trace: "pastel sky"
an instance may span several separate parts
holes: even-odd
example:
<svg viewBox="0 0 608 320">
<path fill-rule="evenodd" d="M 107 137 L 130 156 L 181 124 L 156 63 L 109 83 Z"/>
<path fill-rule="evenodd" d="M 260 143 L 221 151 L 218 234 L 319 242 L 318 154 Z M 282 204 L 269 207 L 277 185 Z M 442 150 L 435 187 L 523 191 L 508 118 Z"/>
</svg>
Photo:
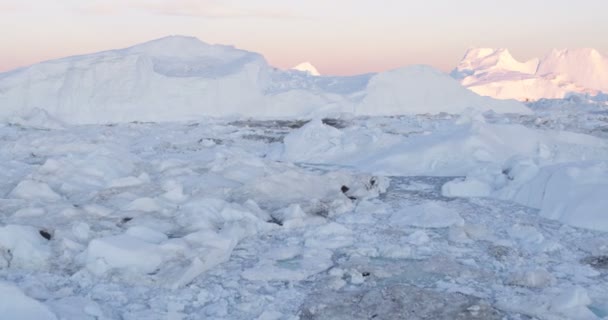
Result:
<svg viewBox="0 0 608 320">
<path fill-rule="evenodd" d="M 385 70 L 411 64 L 430 64 L 447 72 L 454 67 L 468 47 L 506 47 L 520 60 L 544 55 L 553 48 L 593 47 L 608 54 L 608 1 L 602 0 L 327 0 L 0 0 L 0 72 L 48 59 L 123 47 L 172 34 L 192 35 L 208 43 L 232 44 L 240 48 L 262 53 L 270 63 L 278 67 L 285 68 L 309 60 L 324 74 L 354 74 Z"/>
</svg>

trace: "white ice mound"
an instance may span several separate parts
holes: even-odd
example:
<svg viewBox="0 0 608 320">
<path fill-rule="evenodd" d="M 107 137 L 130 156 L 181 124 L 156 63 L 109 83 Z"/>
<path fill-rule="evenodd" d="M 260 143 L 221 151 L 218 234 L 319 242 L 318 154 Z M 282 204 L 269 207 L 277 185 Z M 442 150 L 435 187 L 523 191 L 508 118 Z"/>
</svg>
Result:
<svg viewBox="0 0 608 320">
<path fill-rule="evenodd" d="M 527 111 L 523 105 L 513 102 L 498 102 L 488 98 L 483 98 L 465 90 L 455 81 L 431 67 L 416 66 L 378 74 L 349 77 L 316 77 L 293 71 L 282 71 L 268 65 L 263 56 L 229 46 L 211 45 L 191 37 L 171 36 L 127 48 L 49 61 L 0 74 L 0 121 L 12 121 L 16 119 L 30 119 L 33 110 L 44 110 L 50 119 L 69 124 L 89 124 L 136 121 L 178 121 L 199 119 L 203 117 L 307 118 L 344 112 L 363 114 L 404 114 L 445 112 L 458 113 L 467 108 L 518 113 Z M 34 119 L 30 121 L 35 125 L 48 127 L 48 122 Z M 311 75 L 316 72 L 309 66 L 304 67 Z"/>
<path fill-rule="evenodd" d="M 356 110 L 356 114 L 367 115 L 421 114 L 433 114 L 442 112 L 451 113 L 460 113 L 468 109 L 484 111 L 491 110 L 500 113 L 531 113 L 526 107 L 517 101 L 502 101 L 480 96 L 466 89 L 448 75 L 429 66 L 416 65 L 385 72 L 373 76 L 368 85 L 365 96 Z"/>
<path fill-rule="evenodd" d="M 159 267 L 163 260 L 158 246 L 153 243 L 140 239 L 140 238 L 127 235 L 118 235 L 92 240 L 89 245 L 87 252 L 87 267 L 92 271 L 101 273 L 113 268 L 125 268 L 136 272 L 147 273 L 153 272 Z"/>
<path fill-rule="evenodd" d="M 313 76 L 318 76 L 322 75 L 320 73 L 314 65 L 309 62 L 304 62 L 297 65 L 292 68 L 294 70 L 301 71 Z"/>
<path fill-rule="evenodd" d="M 57 318 L 49 309 L 47 306 L 27 296 L 18 288 L 8 283 L 0 282 L 0 309 L 0 317 L 3 319 L 37 320 L 56 320 Z"/>
<path fill-rule="evenodd" d="M 511 199 L 524 205 L 540 209 L 540 214 L 545 217 L 561 221 L 566 224 L 595 230 L 608 231 L 608 215 L 606 211 L 608 207 L 608 200 L 606 196 L 608 192 L 608 162 L 579 162 L 562 164 L 541 168 L 537 175 L 533 178 L 519 186 L 511 186 L 502 191 L 502 198 Z"/>
<path fill-rule="evenodd" d="M 301 128 L 287 135 L 284 139 L 284 154 L 287 159 L 291 161 L 308 161 L 321 154 L 327 154 L 327 152 L 335 152 L 333 149 L 340 145 L 342 141 L 343 132 L 336 128 L 323 124 L 319 118 L 310 122 Z"/>
<path fill-rule="evenodd" d="M 489 164 L 500 165 L 516 155 L 541 160 L 545 163 L 576 161 L 583 159 L 605 159 L 608 146 L 602 139 L 584 134 L 533 129 L 517 124 L 495 124 L 473 119 L 463 115 L 456 123 L 445 126 L 433 132 L 412 132 L 405 140 L 398 135 L 377 130 L 373 127 L 355 126 L 340 130 L 324 124 L 319 121 L 312 121 L 301 128 L 290 132 L 284 139 L 284 148 L 280 158 L 287 161 L 337 165 L 353 167 L 363 171 L 381 175 L 416 175 L 457 176 L 466 175 L 480 166 Z M 471 194 L 473 190 L 462 192 L 452 188 L 452 195 L 461 194 Z M 476 186 L 477 190 L 487 189 L 482 186 Z"/>
<path fill-rule="evenodd" d="M 0 228 L 0 266 L 6 266 L 14 268 L 41 269 L 47 265 L 51 256 L 51 249 L 46 239 L 44 239 L 36 228 L 30 226 L 16 225 L 7 225 Z"/>
<path fill-rule="evenodd" d="M 44 200 L 49 201 L 58 201 L 63 198 L 57 193 L 47 184 L 43 182 L 26 179 L 20 182 L 13 190 L 10 194 L 10 196 L 15 198 L 36 201 Z"/>
<path fill-rule="evenodd" d="M 9 124 L 18 125 L 26 128 L 41 129 L 50 129 L 59 130 L 64 128 L 64 124 L 60 121 L 51 116 L 46 110 L 35 108 L 26 113 L 20 114 L 8 119 Z"/>
</svg>

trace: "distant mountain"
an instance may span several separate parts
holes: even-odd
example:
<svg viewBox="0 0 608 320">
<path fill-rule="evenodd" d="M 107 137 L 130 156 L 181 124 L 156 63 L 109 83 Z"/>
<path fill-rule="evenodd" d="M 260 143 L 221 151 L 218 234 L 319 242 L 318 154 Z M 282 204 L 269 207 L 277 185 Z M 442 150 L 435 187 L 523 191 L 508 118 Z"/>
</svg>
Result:
<svg viewBox="0 0 608 320">
<path fill-rule="evenodd" d="M 315 66 L 313 65 L 309 62 L 303 62 L 290 69 L 294 70 L 301 71 L 309 74 L 313 76 L 319 76 L 321 75 Z"/>
<path fill-rule="evenodd" d="M 268 118 L 311 117 L 348 112 L 359 115 L 386 114 L 436 113 L 440 112 L 457 113 L 467 108 L 505 112 L 530 112 L 527 108 L 515 101 L 498 101 L 472 94 L 448 76 L 429 67 L 411 67 L 388 72 L 350 77 L 314 77 L 301 72 L 283 71 L 269 65 L 262 55 L 228 46 L 207 44 L 193 37 L 171 36 L 127 48 L 71 57 L 44 62 L 5 73 L 0 73 L 0 120 L 7 121 L 16 117 L 36 118 L 36 110 L 44 112 L 46 117 L 67 123 L 78 124 L 141 121 L 170 121 L 193 120 L 204 116 L 223 117 L 249 117 Z"/>
<path fill-rule="evenodd" d="M 533 100 L 544 98 L 563 98 L 572 93 L 583 93 L 596 94 L 600 92 L 608 92 L 608 57 L 593 49 L 555 50 L 542 59 L 535 59 L 525 62 L 520 62 L 513 58 L 507 49 L 474 48 L 468 50 L 463 58 L 451 75 L 466 87 L 481 95 L 502 99 Z"/>
</svg>

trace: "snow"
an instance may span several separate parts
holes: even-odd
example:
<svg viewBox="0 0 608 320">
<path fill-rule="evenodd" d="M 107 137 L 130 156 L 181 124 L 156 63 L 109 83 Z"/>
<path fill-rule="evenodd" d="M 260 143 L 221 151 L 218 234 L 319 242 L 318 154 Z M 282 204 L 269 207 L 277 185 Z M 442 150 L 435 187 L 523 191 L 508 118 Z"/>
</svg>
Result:
<svg viewBox="0 0 608 320">
<path fill-rule="evenodd" d="M 546 130 L 537 130 L 513 123 L 487 123 L 479 113 L 461 115 L 456 121 L 445 120 L 428 127 L 423 117 L 419 118 L 409 127 L 400 123 L 382 123 L 388 130 L 378 130 L 375 126 L 367 124 L 339 130 L 314 120 L 284 138 L 284 148 L 279 158 L 285 160 L 295 160 L 320 164 L 338 164 L 384 175 L 428 175 L 461 176 L 470 174 L 473 170 L 487 168 L 481 164 L 500 166 L 515 156 L 525 157 L 538 160 L 545 164 L 578 160 L 600 160 L 605 158 L 608 147 L 605 140 L 584 134 Z M 486 189 L 478 184 L 477 189 Z"/>
<path fill-rule="evenodd" d="M 19 125 L 19 126 L 37 129 L 60 129 L 64 128 L 65 124 L 51 116 L 47 111 L 42 109 L 34 108 L 29 113 L 25 113 L 22 115 L 16 115 L 9 117 L 7 122 L 14 125 Z"/>
<path fill-rule="evenodd" d="M 157 231 L 153 229 L 142 226 L 133 226 L 128 229 L 125 234 L 145 241 L 146 242 L 155 244 L 159 244 L 169 239 L 164 233 Z"/>
<path fill-rule="evenodd" d="M 51 189 L 48 184 L 42 182 L 30 180 L 22 180 L 15 188 L 11 193 L 12 196 L 16 198 L 35 200 L 37 199 L 50 200 L 60 200 L 61 196 Z"/>
<path fill-rule="evenodd" d="M 518 153 L 499 166 L 488 164 L 470 170 L 466 177 L 453 179 L 442 186 L 442 195 L 449 197 L 493 197 L 516 202 L 526 206 L 539 209 L 541 216 L 574 226 L 604 231 L 608 231 L 608 225 L 603 207 L 605 202 L 603 195 L 607 192 L 606 178 L 608 173 L 606 160 L 606 147 L 605 140 L 579 134 L 561 132 L 552 134 L 562 142 L 540 142 L 541 146 L 553 146 L 540 149 L 537 155 Z M 526 135 L 526 139 L 530 139 L 530 135 Z"/>
<path fill-rule="evenodd" d="M 552 275 L 547 270 L 541 269 L 536 269 L 532 270 L 524 270 L 516 272 L 511 275 L 508 280 L 509 284 L 526 287 L 535 288 L 543 288 L 551 285 L 555 281 Z"/>
<path fill-rule="evenodd" d="M 18 268 L 37 269 L 44 268 L 49 264 L 51 257 L 51 249 L 44 238 L 40 235 L 39 230 L 31 226 L 17 225 L 6 225 L 0 228 L 0 249 L 4 250 L 1 260 L 5 260 L 2 264 L 9 266 Z"/>
<path fill-rule="evenodd" d="M 415 115 L 395 117 L 350 117 L 304 121 L 239 121 L 207 119 L 199 122 L 149 123 L 73 126 L 47 130 L 11 125 L 0 127 L 2 169 L 0 236 L 0 277 L 32 304 L 42 308 L 40 318 L 118 319 L 217 318 L 295 318 L 314 309 L 318 318 L 358 311 L 352 300 L 370 304 L 387 303 L 377 292 L 389 292 L 400 301 L 418 301 L 416 296 L 454 308 L 437 310 L 425 302 L 418 309 L 436 316 L 461 314 L 506 318 L 531 317 L 576 318 L 580 314 L 598 318 L 605 308 L 606 287 L 601 258 L 608 253 L 606 233 L 575 227 L 578 219 L 546 219 L 544 211 L 564 203 L 587 206 L 583 214 L 600 212 L 590 210 L 601 198 L 579 199 L 588 184 L 602 193 L 607 148 L 601 129 L 601 107 L 573 111 L 564 104 L 557 113 L 539 107 L 532 116 L 469 112 L 459 115 Z M 561 177 L 555 191 L 534 186 L 545 170 Z M 396 310 L 379 308 L 378 317 L 391 318 Z M 565 123 L 581 124 L 574 133 L 563 130 Z M 517 203 L 524 193 L 533 196 L 525 207 Z M 584 290 L 573 296 L 561 296 L 578 286 Z M 348 292 L 366 297 L 362 300 L 348 299 Z M 546 205 L 538 195 L 542 192 L 551 197 Z M 601 217 L 588 216 L 589 221 L 603 221 Z M 50 234 L 48 241 L 40 231 Z"/>
<path fill-rule="evenodd" d="M 207 44 L 193 37 L 171 36 L 126 48 L 48 61 L 9 72 L 0 75 L 0 121 L 31 127 L 47 129 L 61 128 L 65 124 L 100 124 L 134 122 L 159 122 L 196 120 L 202 117 L 308 118 L 333 114 L 348 113 L 360 115 L 434 113 L 442 112 L 459 113 L 466 107 L 503 113 L 529 113 L 528 109 L 516 102 L 503 102 L 477 96 L 462 88 L 448 76 L 430 67 L 420 66 L 380 73 L 350 77 L 319 77 L 300 72 L 279 70 L 269 65 L 262 55 L 228 46 Z"/>
<path fill-rule="evenodd" d="M 321 75 L 315 66 L 309 62 L 303 62 L 290 69 L 304 72 L 312 76 L 319 76 Z"/>
<path fill-rule="evenodd" d="M 367 91 L 361 103 L 356 109 L 356 113 L 360 115 L 392 115 L 404 113 L 403 106 L 407 106 L 407 114 L 422 114 L 429 113 L 434 114 L 442 112 L 455 113 L 461 113 L 468 109 L 473 109 L 481 111 L 493 110 L 499 113 L 519 113 L 526 114 L 530 111 L 524 106 L 514 101 L 501 101 L 479 96 L 464 88 L 447 75 L 429 66 L 412 66 L 380 73 L 372 77 L 366 91 Z"/>
<path fill-rule="evenodd" d="M 0 313 L 4 319 L 39 320 L 57 320 L 57 317 L 43 304 L 27 296 L 18 288 L 10 284 L 4 282 L 0 282 L 0 303 Z"/>
<path fill-rule="evenodd" d="M 205 44 L 193 38 L 171 37 L 126 49 L 48 62 L 0 76 L 0 99 L 44 96 L 39 86 L 67 84 L 62 92 L 48 88 L 47 99 L 65 99 L 60 107 L 34 109 L 22 104 L 5 104 L 6 120 L 0 127 L 0 318 L 23 319 L 347 319 L 429 319 L 602 319 L 608 315 L 608 221 L 605 217 L 608 172 L 607 109 L 605 97 L 580 95 L 531 103 L 499 102 L 474 95 L 440 72 L 419 66 L 354 77 L 315 77 L 298 72 L 272 70 L 261 56 L 229 47 Z M 494 72 L 530 72 L 534 63 L 516 63 L 506 51 L 472 50 L 468 56 Z M 130 90 L 139 95 L 152 90 L 157 99 L 172 91 L 172 103 L 166 110 L 162 99 L 136 106 Z M 232 97 L 208 97 L 193 89 L 204 82 L 213 93 Z M 262 112 L 251 118 L 229 116 L 246 108 Z M 263 104 L 240 104 L 249 96 L 262 96 Z M 117 100 L 124 102 L 124 114 L 110 112 Z M 203 117 L 191 110 L 206 110 L 218 118 Z M 280 119 L 257 118 L 261 114 L 286 116 Z M 116 95 L 107 95 L 106 86 L 118 90 Z M 84 96 L 68 94 L 77 87 Z M 90 84 L 99 84 L 98 90 L 87 91 Z M 244 96 L 233 97 L 239 85 Z"/>
<path fill-rule="evenodd" d="M 599 91 L 608 92 L 608 57 L 594 49 L 588 48 L 582 48 L 580 49 L 572 49 L 552 50 L 547 56 L 543 58 L 538 67 L 537 74 L 542 77 L 552 79 L 557 79 L 562 82 L 569 82 L 583 88 L 589 92 Z"/>
<path fill-rule="evenodd" d="M 551 306 L 551 309 L 558 311 L 564 315 L 589 319 L 595 318 L 595 315 L 590 310 L 586 308 L 592 302 L 584 288 L 578 287 L 574 287 L 559 295 L 553 302 Z"/>
<path fill-rule="evenodd" d="M 596 50 L 591 48 L 553 50 L 546 56 L 541 59 L 535 58 L 525 62 L 520 62 L 513 58 L 507 49 L 473 48 L 468 50 L 463 58 L 451 74 L 456 79 L 460 81 L 462 85 L 483 96 L 488 96 L 499 99 L 515 99 L 523 101 L 544 99 L 558 99 L 565 98 L 574 93 L 596 95 L 602 92 L 608 92 L 608 57 Z"/>
<path fill-rule="evenodd" d="M 342 146 L 342 140 L 343 132 L 336 128 L 323 124 L 321 119 L 316 119 L 303 126 L 301 129 L 287 135 L 284 139 L 284 155 L 285 159 L 293 161 L 297 160 L 304 161 L 311 159 L 320 154 L 326 154 L 333 151 L 332 149 Z"/>
<path fill-rule="evenodd" d="M 455 225 L 463 225 L 464 221 L 457 212 L 438 203 L 429 202 L 425 204 L 406 208 L 402 211 L 395 212 L 391 217 L 391 223 L 397 226 L 413 226 L 427 228 L 443 228 Z"/>
<path fill-rule="evenodd" d="M 483 197 L 490 196 L 493 190 L 488 184 L 475 178 L 467 177 L 463 179 L 456 179 L 451 181 L 447 183 L 442 186 L 442 195 L 449 197 Z"/>
<path fill-rule="evenodd" d="M 113 268 L 125 268 L 132 269 L 137 272 L 150 273 L 156 270 L 162 262 L 162 258 L 157 247 L 152 243 L 146 241 L 132 236 L 121 235 L 97 239 L 93 239 L 90 243 L 87 250 L 87 267 L 95 272 L 102 273 Z"/>
<path fill-rule="evenodd" d="M 517 72 L 523 74 L 534 74 L 539 65 L 539 59 L 532 59 L 526 62 L 520 62 L 515 59 L 507 49 L 503 48 L 498 49 L 488 48 L 472 48 L 467 51 L 457 67 L 454 71 L 454 76 L 458 78 L 476 74 L 494 72 L 501 72 L 505 73 L 512 72 Z"/>
<path fill-rule="evenodd" d="M 499 191 L 499 195 L 525 205 L 540 209 L 540 215 L 551 219 L 555 219 L 571 225 L 585 228 L 608 231 L 608 217 L 604 209 L 608 203 L 605 196 L 608 191 L 608 162 L 585 162 L 583 163 L 570 163 L 548 166 L 539 170 L 538 174 L 526 182 L 516 186 L 508 186 Z"/>
</svg>

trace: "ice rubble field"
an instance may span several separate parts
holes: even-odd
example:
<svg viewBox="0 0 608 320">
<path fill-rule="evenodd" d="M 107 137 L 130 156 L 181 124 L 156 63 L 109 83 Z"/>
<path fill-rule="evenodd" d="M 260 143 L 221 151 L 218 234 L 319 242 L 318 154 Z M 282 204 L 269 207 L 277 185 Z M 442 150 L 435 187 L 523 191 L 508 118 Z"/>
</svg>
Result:
<svg viewBox="0 0 608 320">
<path fill-rule="evenodd" d="M 608 316 L 608 163 L 608 109 L 604 103 L 573 99 L 535 103 L 532 115 L 502 115 L 472 112 L 459 116 L 446 114 L 393 117 L 357 117 L 303 121 L 246 121 L 208 120 L 196 122 L 149 123 L 67 126 L 43 113 L 0 126 L 0 319 L 418 319 L 600 319 Z"/>
</svg>

